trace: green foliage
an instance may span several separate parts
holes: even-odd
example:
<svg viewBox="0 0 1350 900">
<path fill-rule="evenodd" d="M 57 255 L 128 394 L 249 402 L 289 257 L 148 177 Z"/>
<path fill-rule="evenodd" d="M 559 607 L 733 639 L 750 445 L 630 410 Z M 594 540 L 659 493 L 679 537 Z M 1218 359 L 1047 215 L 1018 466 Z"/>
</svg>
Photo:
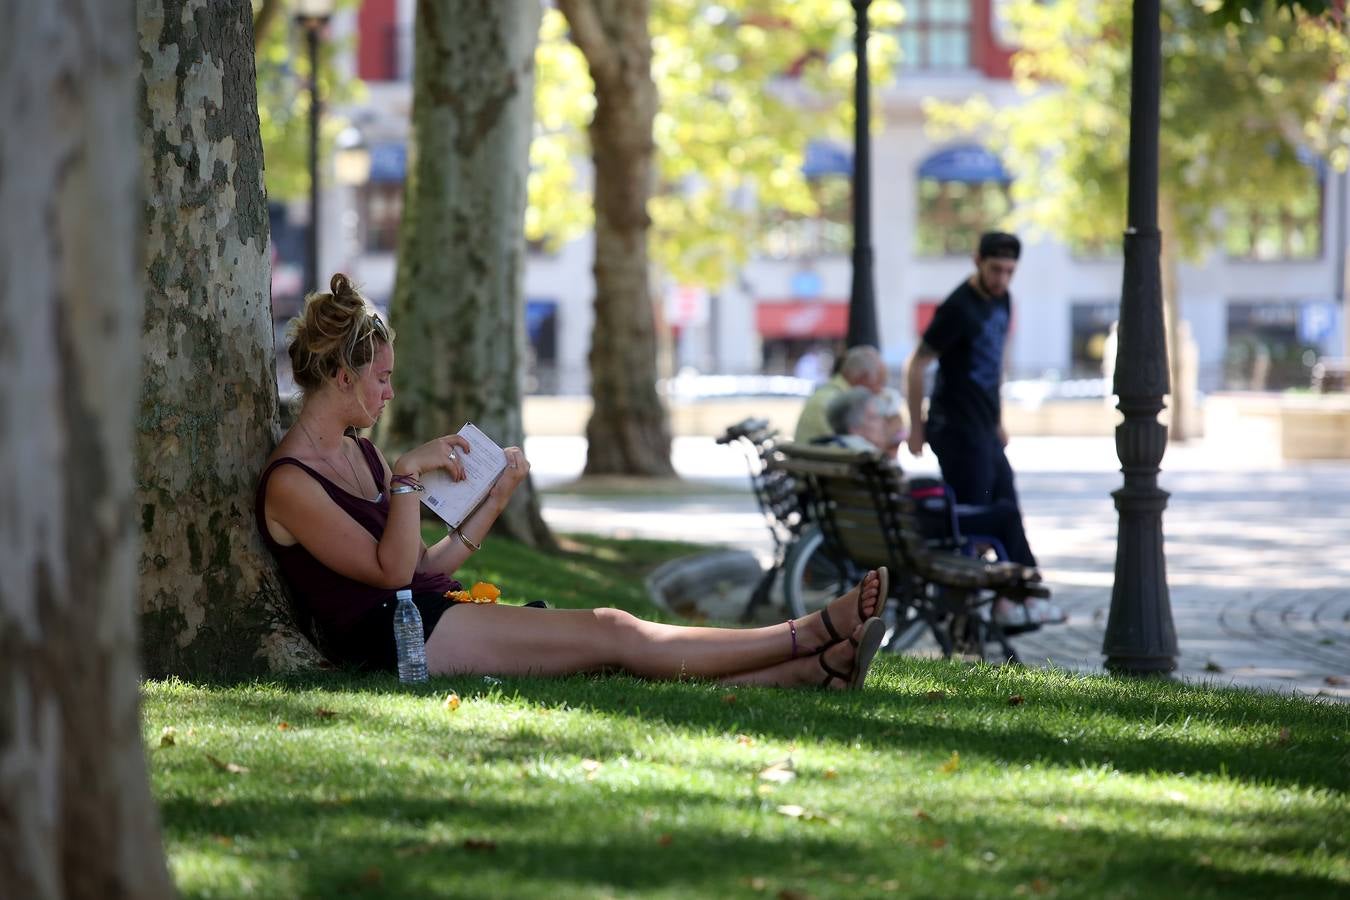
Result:
<svg viewBox="0 0 1350 900">
<path fill-rule="evenodd" d="M 309 168 L 308 153 L 310 98 L 309 90 L 310 68 L 305 34 L 295 23 L 289 3 L 283 3 L 282 9 L 272 21 L 256 50 L 256 64 L 259 120 L 265 160 L 264 175 L 268 199 L 287 200 L 303 196 L 309 191 Z M 344 45 L 325 37 L 320 44 L 319 88 L 326 115 L 321 119 L 320 160 L 330 159 L 334 139 L 345 123 L 327 111 L 359 98 L 362 83 L 348 77 L 334 65 L 334 59 L 344 51 Z M 335 0 L 337 10 L 353 9 L 359 5 L 359 0 Z M 255 12 L 262 5 L 261 0 L 252 0 Z"/>
<path fill-rule="evenodd" d="M 1350 75 L 1350 44 L 1343 26 L 1267 6 L 1264 14 L 1245 24 L 1222 23 L 1210 15 L 1219 5 L 1211 0 L 1164 0 L 1162 13 L 1163 57 L 1159 188 L 1170 208 L 1181 253 L 1194 256 L 1219 239 L 1221 223 L 1215 212 L 1230 205 L 1241 208 L 1298 203 L 1306 194 L 1312 171 L 1297 158 L 1302 146 L 1344 168 L 1350 139 L 1346 115 L 1346 85 Z M 1130 0 L 1107 0 L 1091 5 L 1014 0 L 1009 12 L 1021 49 L 1014 58 L 1015 79 L 1028 98 L 1020 106 L 995 110 L 981 97 L 956 106 L 932 102 L 925 106 L 935 133 L 977 131 L 1015 173 L 1014 196 L 1023 225 L 1047 231 L 1080 246 L 1117 241 L 1125 225 L 1127 177 L 1131 16 Z"/>
<path fill-rule="evenodd" d="M 672 277 L 684 283 L 718 286 L 747 256 L 757 236 L 769 223 L 766 210 L 813 215 L 819 202 L 800 171 L 807 140 L 831 137 L 851 144 L 854 11 L 847 0 L 801 0 L 792 4 L 762 0 L 654 0 L 652 7 L 653 76 L 661 99 L 653 134 L 658 152 L 658 187 L 651 202 L 653 259 Z M 528 236 L 557 243 L 575 236 L 592 223 L 588 190 L 577 181 L 572 165 L 588 156 L 584 127 L 594 109 L 593 89 L 582 54 L 570 44 L 562 15 L 552 8 L 546 12 L 537 58 L 539 131 L 533 144 Z M 895 54 L 895 40 L 884 29 L 899 23 L 900 7 L 894 0 L 879 0 L 871 5 L 872 40 L 868 50 L 874 84 L 883 83 Z M 802 73 L 796 80 L 782 77 L 796 66 Z"/>
</svg>

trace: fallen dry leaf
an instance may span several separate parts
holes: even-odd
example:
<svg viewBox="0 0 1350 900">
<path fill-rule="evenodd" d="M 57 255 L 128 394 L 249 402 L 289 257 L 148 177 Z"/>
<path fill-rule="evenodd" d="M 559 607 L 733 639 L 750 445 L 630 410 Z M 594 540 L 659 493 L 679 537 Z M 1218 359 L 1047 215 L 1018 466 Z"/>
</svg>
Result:
<svg viewBox="0 0 1350 900">
<path fill-rule="evenodd" d="M 822 777 L 827 780 L 832 780 L 838 777 L 837 770 L 832 767 L 825 770 L 822 774 Z"/>
<path fill-rule="evenodd" d="M 823 814 L 794 804 L 776 806 L 776 811 L 782 815 L 804 821 L 811 821 L 832 824 L 834 820 Z"/>
<path fill-rule="evenodd" d="M 455 711 L 460 707 L 461 703 L 460 697 L 454 692 L 450 692 L 445 699 L 443 703 L 443 708 L 451 712 Z"/>
<path fill-rule="evenodd" d="M 772 763 L 757 774 L 760 780 L 781 784 L 789 782 L 796 777 L 794 766 L 791 757 Z"/>
<path fill-rule="evenodd" d="M 777 895 L 778 900 L 810 900 L 811 895 L 801 890 L 785 888 L 779 891 Z"/>
<path fill-rule="evenodd" d="M 658 837 L 657 842 L 660 847 L 669 847 L 673 842 L 673 836 L 668 833 L 663 833 Z"/>
<path fill-rule="evenodd" d="M 1008 706 L 1016 706 L 1024 703 L 1024 697 L 1019 694 L 1015 694 L 1008 697 L 1007 702 Z"/>
<path fill-rule="evenodd" d="M 767 881 L 762 877 L 757 876 L 750 878 L 748 884 L 753 890 L 762 891 L 767 887 Z"/>
<path fill-rule="evenodd" d="M 959 769 L 960 765 L 959 751 L 953 751 L 948 760 L 939 766 L 939 771 L 948 774 L 953 774 Z"/>
<path fill-rule="evenodd" d="M 234 774 L 241 774 L 246 773 L 250 770 L 246 767 L 232 762 L 226 762 L 208 753 L 204 754 L 206 758 L 212 765 L 221 770 Z"/>
<path fill-rule="evenodd" d="M 497 848 L 495 841 L 489 839 L 475 838 L 467 838 L 462 842 L 462 846 L 465 850 L 484 852 L 494 852 Z"/>
<path fill-rule="evenodd" d="M 219 834 L 212 835 L 212 840 L 224 847 L 229 847 L 233 845 L 233 839 L 231 836 Z"/>
<path fill-rule="evenodd" d="M 596 760 L 587 758 L 582 760 L 581 767 L 586 773 L 586 780 L 594 780 L 602 766 L 602 763 Z"/>
<path fill-rule="evenodd" d="M 916 809 L 914 815 L 917 820 L 925 822 L 932 822 L 932 817 L 922 809 Z"/>
<path fill-rule="evenodd" d="M 1277 738 L 1277 744 L 1286 745 L 1290 743 L 1292 736 L 1291 731 L 1287 726 L 1280 729 Z"/>
<path fill-rule="evenodd" d="M 427 842 L 400 848 L 395 851 L 396 855 L 404 858 L 422 855 L 441 848 L 444 845 L 437 842 Z"/>
<path fill-rule="evenodd" d="M 383 878 L 383 873 L 380 867 L 372 865 L 364 871 L 360 877 L 361 882 L 366 885 L 371 886 L 381 883 Z"/>
<path fill-rule="evenodd" d="M 737 702 L 737 695 L 734 693 L 729 693 L 724 695 L 723 695 L 721 699 L 723 703 L 728 704 L 733 704 Z"/>
<path fill-rule="evenodd" d="M 938 701 L 943 700 L 947 696 L 945 690 L 931 690 L 925 693 L 926 699 L 930 701 Z"/>
<path fill-rule="evenodd" d="M 943 849 L 947 844 L 947 840 L 942 837 L 938 837 L 931 839 L 928 843 L 929 847 L 935 850 Z"/>
<path fill-rule="evenodd" d="M 176 729 L 172 726 L 165 726 L 162 731 L 160 741 L 160 747 L 169 747 L 175 745 L 176 733 Z"/>
<path fill-rule="evenodd" d="M 278 722 L 278 730 L 289 730 L 291 727 L 289 723 L 285 721 Z"/>
<path fill-rule="evenodd" d="M 1324 680 L 1327 685 L 1334 686 L 1343 686 L 1350 683 L 1350 680 L 1342 676 L 1334 675 L 1328 675 Z"/>
<path fill-rule="evenodd" d="M 754 745 L 754 739 L 747 735 L 743 734 L 736 735 L 736 743 L 742 746 L 749 747 Z"/>
<path fill-rule="evenodd" d="M 314 712 L 318 717 L 326 719 L 336 716 L 336 711 L 322 707 L 317 707 Z"/>
</svg>

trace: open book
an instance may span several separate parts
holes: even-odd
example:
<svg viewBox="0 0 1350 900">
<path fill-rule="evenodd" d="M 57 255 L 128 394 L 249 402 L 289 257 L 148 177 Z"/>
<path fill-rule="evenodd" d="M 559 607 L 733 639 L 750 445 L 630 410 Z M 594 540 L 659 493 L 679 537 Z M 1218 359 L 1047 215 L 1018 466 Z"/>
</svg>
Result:
<svg viewBox="0 0 1350 900">
<path fill-rule="evenodd" d="M 504 450 L 472 423 L 466 423 L 457 434 L 467 440 L 470 448 L 468 453 L 461 452 L 457 454 L 466 471 L 463 481 L 452 481 L 447 470 L 439 469 L 424 473 L 421 479 L 426 491 L 421 494 L 421 502 L 443 519 L 451 528 L 457 528 L 483 501 L 508 464 Z"/>
</svg>

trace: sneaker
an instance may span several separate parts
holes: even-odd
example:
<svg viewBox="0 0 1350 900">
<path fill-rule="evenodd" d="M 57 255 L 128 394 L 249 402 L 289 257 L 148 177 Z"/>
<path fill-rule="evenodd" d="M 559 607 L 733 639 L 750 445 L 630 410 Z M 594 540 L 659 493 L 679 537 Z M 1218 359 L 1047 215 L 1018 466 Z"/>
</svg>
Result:
<svg viewBox="0 0 1350 900">
<path fill-rule="evenodd" d="M 995 603 L 993 609 L 993 615 L 994 621 L 1004 628 L 1025 626 L 1032 623 L 1026 605 L 1012 601 L 1001 596 Z"/>
<path fill-rule="evenodd" d="M 1067 612 L 1055 604 L 1045 599 L 1032 597 L 1027 599 L 1023 604 L 1025 612 L 1030 622 L 1041 624 L 1062 624 L 1068 620 Z"/>
</svg>

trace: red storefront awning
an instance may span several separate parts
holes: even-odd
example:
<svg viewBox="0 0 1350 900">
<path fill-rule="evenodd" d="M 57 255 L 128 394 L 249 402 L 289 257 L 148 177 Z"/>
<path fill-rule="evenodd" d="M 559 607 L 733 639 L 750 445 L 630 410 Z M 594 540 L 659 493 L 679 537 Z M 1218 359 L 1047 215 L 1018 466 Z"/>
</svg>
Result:
<svg viewBox="0 0 1350 900">
<path fill-rule="evenodd" d="M 844 301 L 760 301 L 756 308 L 756 328 L 762 339 L 800 338 L 843 338 L 847 335 L 848 317 L 848 303 Z"/>
</svg>

